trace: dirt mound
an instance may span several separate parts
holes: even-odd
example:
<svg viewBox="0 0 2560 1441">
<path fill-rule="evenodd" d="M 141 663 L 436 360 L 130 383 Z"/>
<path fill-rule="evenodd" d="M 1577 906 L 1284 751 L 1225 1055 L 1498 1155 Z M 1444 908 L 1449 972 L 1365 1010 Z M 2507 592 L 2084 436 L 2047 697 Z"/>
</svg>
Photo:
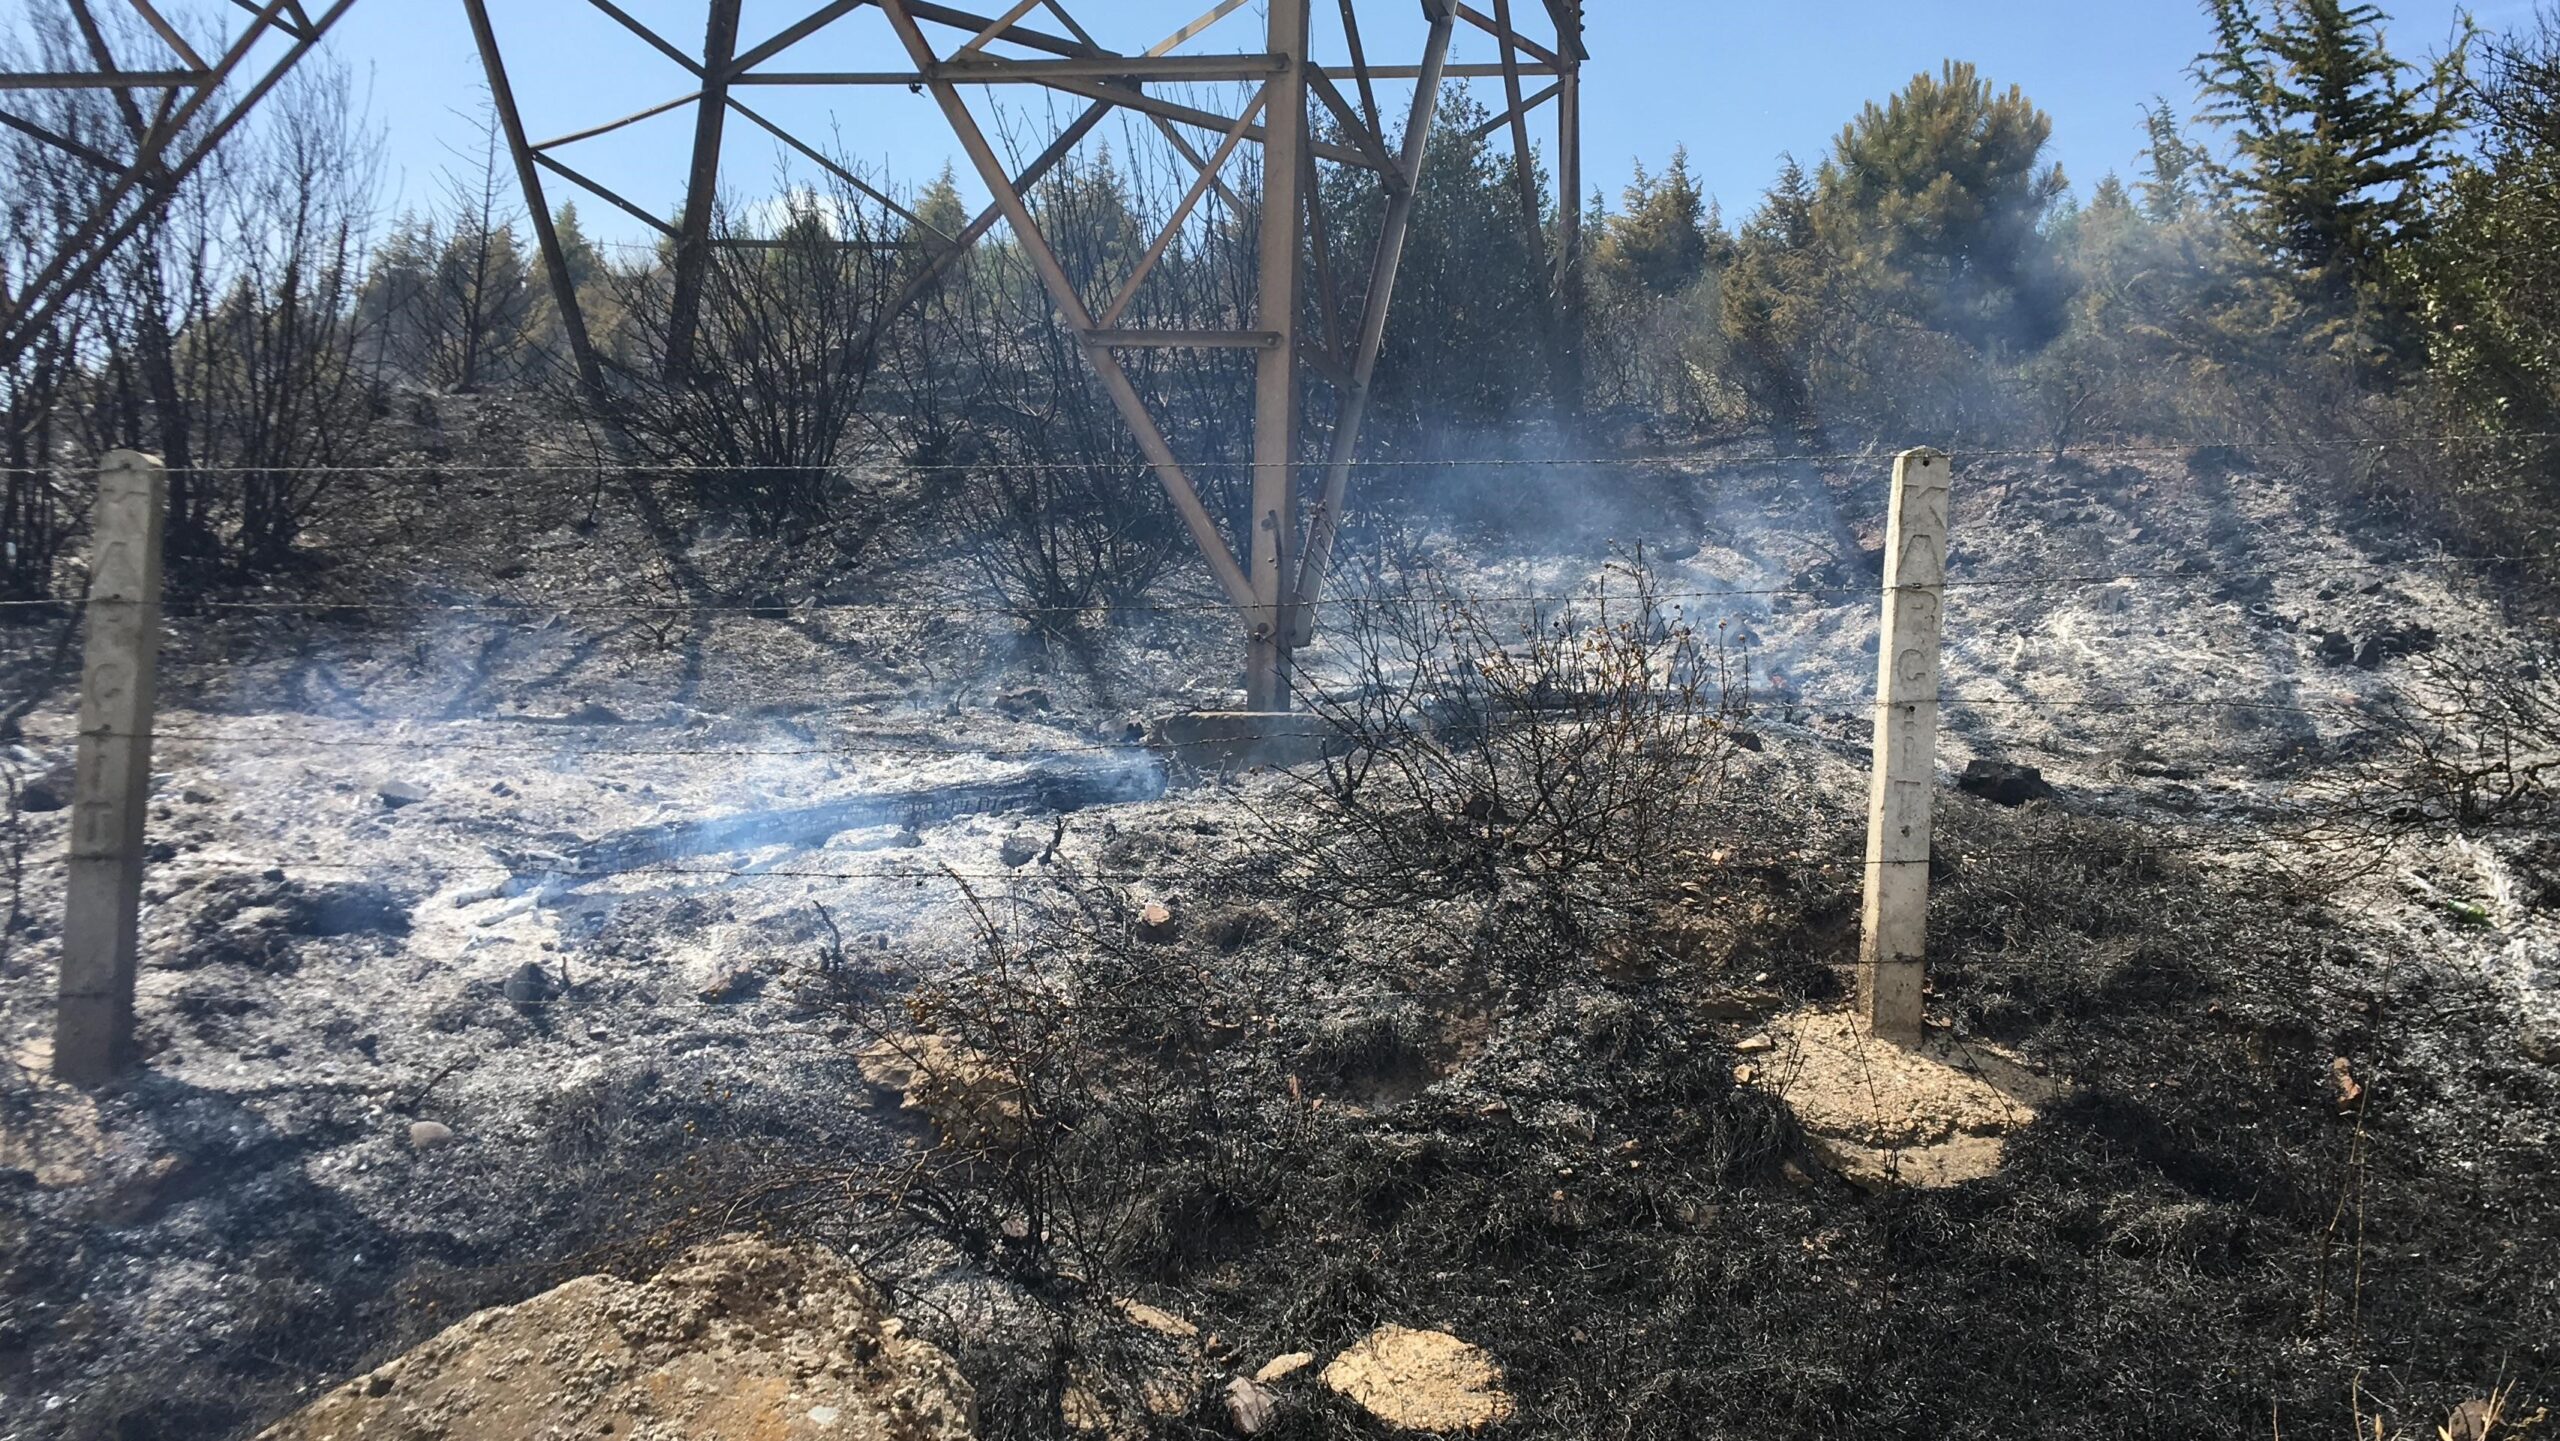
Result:
<svg viewBox="0 0 2560 1441">
<path fill-rule="evenodd" d="M 1390 1325 L 1379 1328 L 1339 1356 L 1321 1374 L 1322 1383 L 1388 1425 L 1401 1429 L 1442 1433 L 1478 1431 L 1510 1417 L 1515 1405 L 1504 1387 L 1503 1371 L 1484 1350 L 1446 1333 Z"/>
<path fill-rule="evenodd" d="M 1809 1010 L 1784 1018 L 1773 1028 L 1764 1081 L 1787 1104 L 1830 1164 L 1850 1180 L 1869 1185 L 1948 1186 L 1994 1174 L 2000 1169 L 2006 1137 L 2033 1121 L 2055 1094 L 2055 1087 L 1997 1048 L 1933 1039 L 1919 1049 L 1907 1049 L 1867 1037 L 1844 1011 Z"/>
<path fill-rule="evenodd" d="M 905 1332 L 850 1266 L 826 1253 L 737 1238 L 703 1247 L 645 1284 L 598 1275 L 580 1278 L 519 1304 L 479 1312 L 405 1355 L 347 1384 L 262 1434 L 262 1441 L 350 1441 L 433 1436 L 452 1441 L 532 1441 L 538 1437 L 684 1437 L 691 1441 L 809 1441 L 853 1436 L 868 1441 L 943 1441 L 973 1434 L 975 1397 L 948 1355 Z"/>
</svg>

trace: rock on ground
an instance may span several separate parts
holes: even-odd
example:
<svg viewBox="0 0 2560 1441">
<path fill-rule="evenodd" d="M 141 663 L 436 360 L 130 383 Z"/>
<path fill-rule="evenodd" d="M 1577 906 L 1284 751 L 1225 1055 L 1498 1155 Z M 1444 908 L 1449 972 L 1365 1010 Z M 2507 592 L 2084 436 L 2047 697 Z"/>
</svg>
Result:
<svg viewBox="0 0 2560 1441">
<path fill-rule="evenodd" d="M 865 1082 L 878 1089 L 903 1093 L 903 1108 L 929 1115 L 949 1143 L 962 1149 L 1009 1146 L 1022 1140 L 1027 1128 L 1027 1113 L 1021 1088 L 1000 1062 L 940 1035 L 922 1033 L 882 1038 L 859 1053 L 858 1065 Z"/>
<path fill-rule="evenodd" d="M 1255 1372 L 1252 1378 L 1256 1383 L 1267 1386 L 1275 1385 L 1292 1377 L 1312 1365 L 1315 1359 L 1312 1353 L 1300 1351 L 1277 1355 Z"/>
<path fill-rule="evenodd" d="M 906 1333 L 849 1265 L 830 1254 L 740 1238 L 702 1247 L 644 1284 L 599 1275 L 580 1278 L 519 1304 L 479 1312 L 406 1354 L 346 1384 L 262 1434 L 261 1441 L 520 1441 L 573 1436 L 629 1441 L 957 1441 L 974 1433 L 975 1397 L 947 1354 Z"/>
<path fill-rule="evenodd" d="M 1958 781 L 1959 789 L 2003 806 L 2018 807 L 2033 801 L 2053 799 L 2058 794 L 2037 767 L 1978 756 L 1967 764 Z"/>
<path fill-rule="evenodd" d="M 1232 1377 L 1225 1388 L 1224 1400 L 1231 1426 L 1242 1436 L 1258 1436 L 1271 1428 L 1278 1420 L 1278 1400 L 1267 1390 L 1255 1382 L 1242 1377 Z"/>
<path fill-rule="evenodd" d="M 1441 1433 L 1478 1431 L 1506 1420 L 1515 1409 L 1500 1368 L 1486 1351 L 1447 1333 L 1389 1325 L 1378 1328 L 1335 1359 L 1319 1376 L 1323 1383 L 1387 1425 L 1406 1430 Z"/>
</svg>

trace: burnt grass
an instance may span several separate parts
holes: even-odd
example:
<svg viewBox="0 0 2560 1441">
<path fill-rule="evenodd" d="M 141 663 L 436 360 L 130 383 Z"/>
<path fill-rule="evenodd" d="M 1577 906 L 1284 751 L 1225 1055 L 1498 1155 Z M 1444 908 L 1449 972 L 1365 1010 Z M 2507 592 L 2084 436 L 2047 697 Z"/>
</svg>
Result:
<svg viewBox="0 0 2560 1441">
<path fill-rule="evenodd" d="M 1072 1376 L 1108 1394 L 1138 1395 L 1147 1362 L 1116 1354 L 1104 1298 L 1134 1296 L 1184 1315 L 1224 1342 L 1222 1373 L 1298 1349 L 1324 1357 L 1383 1323 L 1447 1329 L 1499 1357 L 1521 1407 L 1504 1434 L 1567 1437 L 2349 1436 L 2432 1435 L 2453 1405 L 2511 1383 L 2526 1416 L 2560 1384 L 2554 1067 L 2531 1056 L 2504 1003 L 2319 900 L 2318 887 L 2258 863 L 2171 852 L 2139 828 L 1956 800 L 1941 835 L 1948 861 L 1932 915 L 1936 1010 L 1965 1033 L 2013 1047 L 2073 1089 L 2013 1142 L 2001 1175 L 1945 1191 L 1861 1191 L 1821 1170 L 1776 1098 L 1736 1081 L 1733 1044 L 1773 1008 L 1841 998 L 1860 873 L 1849 859 L 1783 874 L 1726 872 L 1688 902 L 1753 917 L 1717 955 L 1611 981 L 1570 955 L 1484 1002 L 1486 1039 L 1453 1064 L 1409 1018 L 1361 1028 L 1272 997 L 1276 970 L 1358 964 L 1328 953 L 1322 908 L 1300 906 L 1275 939 L 1186 938 L 1201 992 L 1168 983 L 1153 1021 L 1114 1029 L 1130 1051 L 1082 1063 L 1094 1074 L 1208 1077 L 1147 1102 L 1059 1093 L 1065 1132 L 1136 1131 L 1146 1142 L 1042 1160 L 1062 1200 L 1143 1218 L 1108 1268 L 1009 1266 L 1049 1327 L 938 1329 L 981 1387 L 987 1436 L 1065 1436 L 1057 1401 Z M 1274 1437 L 1371 1437 L 1376 1425 L 1301 1379 Z M 991 1216 L 941 1199 L 932 1219 L 983 1263 L 1009 1269 Z M 1254 989 L 1275 1012 L 1268 1042 L 1236 1044 L 1175 1014 L 1250 1006 Z M 1164 1436 L 1233 1434 L 1214 1386 L 1190 1414 L 1135 1423 Z M 1432 994 L 1428 956 L 1377 961 L 1444 1020 L 1465 984 Z M 1358 1087 L 1421 1065 L 1437 1084 Z M 2363 1102 L 2342 1110 L 2336 1066 L 2342 1058 Z"/>
<path fill-rule="evenodd" d="M 1500 930 L 1420 952 L 1233 863 L 1227 881 L 1182 890 L 1179 943 L 1145 948 L 1106 926 L 1067 926 L 1058 941 L 1117 1013 L 1069 1033 L 1053 1155 L 954 1169 L 917 1126 L 905 1137 L 943 1180 L 893 1209 L 841 1177 L 894 1150 L 898 1120 L 857 1104 L 850 1025 L 837 1064 L 739 1092 L 638 1075 L 542 1119 L 533 1152 L 446 1152 L 410 1203 L 434 1227 L 393 1234 L 292 1163 L 348 1126 L 343 1105 L 203 1090 L 150 1074 L 115 1104 L 183 1163 L 150 1203 L 183 1229 L 153 1237 L 59 1207 L 0 1173 L 0 1382 L 50 1339 L 131 1357 L 60 1419 L 0 1415 L 0 1432 L 127 1441 L 249 1435 L 308 1395 L 462 1317 L 591 1270 L 646 1274 L 694 1238 L 751 1226 L 849 1248 L 978 1385 L 986 1437 L 1066 1437 L 1059 1399 L 1072 1381 L 1128 1397 L 1159 1360 L 1116 1319 L 1114 1298 L 1145 1299 L 1219 1337 L 1221 1373 L 1300 1349 L 1324 1358 L 1382 1323 L 1448 1329 L 1497 1357 L 1520 1409 L 1498 1434 L 1543 1437 L 2347 1437 L 2357 1413 L 2428 1439 L 2453 1405 L 2511 1382 L 2525 1410 L 2560 1402 L 2560 1060 L 2526 1035 L 2511 997 L 2433 952 L 2424 929 L 2340 906 L 2266 856 L 2170 850 L 2147 828 L 1945 797 L 1931 923 L 1935 1013 L 2070 1082 L 2071 1094 L 2013 1140 L 2001 1175 L 1947 1191 L 1863 1191 L 1826 1173 L 1775 1096 L 1735 1080 L 1736 1043 L 1784 1008 L 1843 1000 L 1858 908 L 1854 815 L 1823 815 L 1828 863 L 1695 871 L 1703 887 L 1646 903 L 1731 918 L 1714 945 L 1631 972 Z M 395 948 L 405 895 L 247 874 L 205 897 L 193 969 L 166 1024 L 210 1028 L 296 968 Z M 510 590 L 442 579 L 523 564 L 512 538 L 575 523 L 591 496 L 454 480 L 479 525 L 430 525 L 438 508 L 385 509 L 355 564 L 301 578 L 321 598 L 393 595 L 494 603 Z M 328 651 L 342 625 L 190 616 L 170 693 L 220 709 L 233 659 Z M 120 1338 L 103 1296 L 174 1257 L 208 1272 L 206 1323 Z M 1112 1243 L 1069 1258 L 1020 1243 L 1022 1167 L 1061 1213 L 1107 1217 Z M 626 904 L 594 944 L 662 955 L 706 923 L 677 900 Z M 1377 1437 L 1379 1427 L 1302 1379 L 1267 1437 Z M 929 958 L 889 955 L 845 1004 L 898 1016 Z M 491 1049 L 550 1022 L 489 994 L 454 1008 Z M 718 687 L 730 662 L 698 634 L 671 645 L 682 699 Z M 1213 1385 L 1188 1414 L 1130 1420 L 1159 1437 L 1234 1435 Z M 594 546 L 540 562 L 563 587 L 598 582 L 622 552 Z M 494 690 L 476 670 L 440 705 L 456 715 L 490 709 Z M 1138 876 L 1177 822 L 1131 821 Z M 319 665 L 290 671 L 289 692 L 316 710 L 330 698 Z M 956 1286 L 1001 1291 L 992 1315 L 945 1307 Z M 61 667 L 26 663 L 11 690 L 61 686 Z M 407 1088 L 381 1097 L 395 1124 L 423 1111 Z M 2342 1114 L 2335 1075 L 2342 1058 L 2364 1101 Z M 1813 745 L 1805 731 L 1772 726 L 1771 749 Z M 725 595 L 730 573 L 668 586 Z M 461 450 L 517 444 L 505 424 Z"/>
</svg>

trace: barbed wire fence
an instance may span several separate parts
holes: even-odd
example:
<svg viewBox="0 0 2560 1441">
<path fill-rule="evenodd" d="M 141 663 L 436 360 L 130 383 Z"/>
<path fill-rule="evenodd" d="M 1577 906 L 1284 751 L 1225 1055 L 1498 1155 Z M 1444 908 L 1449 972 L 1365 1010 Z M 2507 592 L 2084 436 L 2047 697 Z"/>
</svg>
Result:
<svg viewBox="0 0 2560 1441">
<path fill-rule="evenodd" d="M 136 731 L 95 724 L 70 730 L 21 728 L 16 739 L 35 746 L 143 739 L 209 748 L 684 761 L 787 759 L 1073 764 L 1142 750 L 1140 743 L 1068 738 L 1017 745 L 910 744 L 891 739 L 795 745 L 636 742 L 625 724 L 609 742 L 569 744 L 558 719 L 545 719 L 539 740 L 323 735 L 301 726 L 190 724 Z M 1231 880 L 1232 867 L 1144 865 L 1080 870 L 1052 848 L 1033 864 L 985 870 L 939 862 L 850 866 L 781 859 L 758 864 L 577 865 L 532 857 L 511 863 L 459 864 L 418 858 L 413 869 L 442 883 L 489 877 L 538 889 L 632 879 L 755 884 L 835 882 L 973 886 L 1043 880 Z M 199 596 L 185 602 L 193 614 L 359 621 L 487 615 L 522 621 L 680 615 L 915 615 L 914 603 L 817 597 L 792 602 L 658 601 L 585 591 L 470 599 Z M 2069 591 L 2127 584 L 2227 592 L 2236 582 L 2305 584 L 2422 570 L 2485 571 L 2529 560 L 2524 554 L 2468 555 L 2432 553 L 2387 560 L 2231 566 L 2194 559 L 2168 568 L 2065 569 L 2039 573 L 1952 574 L 1944 591 Z M 1377 594 L 1334 589 L 1319 602 L 1328 611 L 1445 610 L 1468 606 L 1522 607 L 1538 613 L 1637 600 L 1686 620 L 1691 606 L 1793 600 L 1826 612 L 1874 605 L 1878 586 L 1819 583 L 1698 587 L 1613 596 L 1604 582 L 1580 589 Z M 1999 718 L 2235 714 L 2283 716 L 2368 728 L 2390 720 L 2378 704 L 2149 696 L 2122 700 L 1949 693 L 1936 697 L 1940 709 Z M 1945 853 L 1946 865 L 2030 862 L 2076 856 L 2262 856 L 2278 846 L 2320 844 L 2305 813 L 2275 805 L 2136 844 L 2005 846 Z M 1370 468 L 1396 470 L 1804 465 L 1875 461 L 1870 451 L 1738 457 L 1722 452 L 1572 459 L 1384 460 Z M 320 473 L 401 484 L 469 476 L 624 474 L 628 466 L 538 465 L 303 468 Z M 1761 851 L 1726 848 L 1701 866 L 1734 869 L 1808 865 L 1854 873 L 1873 864 L 1860 857 L 1797 846 Z M 183 857 L 189 869 L 363 875 L 376 869 L 298 857 L 198 853 Z M 1747 694 L 1748 703 L 1785 712 L 1852 718 L 1877 706 L 1873 696 L 1807 695 L 1780 684 Z M 1208 617 L 1235 613 L 1226 601 L 1171 599 L 1110 607 L 1116 614 Z M 2087 445 L 2098 454 L 2179 453 L 2243 443 L 2218 438 L 2143 446 Z M 58 596 L 0 599 L 0 613 L 76 614 L 80 601 Z M 946 604 L 928 608 L 938 618 L 1027 618 L 1021 606 Z M 2450 436 L 2392 442 L 2350 437 L 2310 443 L 2344 450 L 2398 444 L 2463 445 L 2483 438 Z M 1238 731 L 1231 742 L 1304 741 L 1309 728 L 1295 723 L 1283 731 Z M 2048 459 L 2051 447 L 1972 450 L 1965 459 Z M 22 868 L 61 868 L 66 856 L 28 856 Z M 672 473 L 717 472 L 740 467 L 655 467 Z M 2557 434 L 2496 438 L 2516 442 L 2560 440 Z M 201 466 L 196 475 L 239 473 Z"/>
</svg>

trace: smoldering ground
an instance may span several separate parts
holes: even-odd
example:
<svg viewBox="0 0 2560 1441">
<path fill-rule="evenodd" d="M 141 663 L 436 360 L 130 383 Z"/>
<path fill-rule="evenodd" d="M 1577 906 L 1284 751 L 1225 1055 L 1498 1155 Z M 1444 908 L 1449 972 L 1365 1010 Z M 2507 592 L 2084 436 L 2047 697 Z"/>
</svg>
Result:
<svg viewBox="0 0 2560 1441">
<path fill-rule="evenodd" d="M 1292 812 L 1287 793 L 1196 786 L 1079 810 L 883 817 L 827 835 L 695 832 L 705 822 L 1007 781 L 1117 756 L 1130 719 L 1233 665 L 1229 623 L 1204 606 L 1131 614 L 1074 657 L 977 608 L 819 581 L 783 602 L 664 592 L 644 533 L 565 486 L 504 489 L 505 525 L 385 535 L 382 564 L 173 619 L 143 1011 L 150 1064 L 98 1112 L 95 1174 L 12 1191 L 7 1386 L 27 1436 L 240 1434 L 319 1386 L 471 1309 L 757 1216 L 852 1247 L 974 1371 L 991 1435 L 1056 1432 L 1057 1336 L 1083 1340 L 1107 1382 L 1121 1344 L 1098 1310 L 1132 1293 L 1188 1316 L 1246 1360 L 1338 1344 L 1383 1321 L 1442 1326 L 1490 1348 L 1508 1368 L 1525 1434 L 1841 1433 L 1925 1425 L 1969 1435 L 2202 1429 L 2277 1406 L 2295 1435 L 2343 1417 L 2361 1383 L 2410 1429 L 2470 1391 L 2548 1378 L 2548 1279 L 2520 1261 L 2554 1226 L 2526 1179 L 2550 1158 L 2548 1064 L 2531 1053 L 2548 913 L 2525 904 L 2482 931 L 2389 869 L 2322 902 L 2252 860 L 2309 753 L 2346 744 L 2356 711 L 2417 682 L 2412 661 L 2364 642 L 2431 627 L 2447 648 L 2494 627 L 2467 578 L 2270 475 L 2139 454 L 2060 467 L 2002 458 L 1960 468 L 1956 578 L 1949 629 L 1949 770 L 1982 756 L 2039 764 L 2061 797 L 2035 816 L 1953 801 L 1938 933 L 1944 1013 L 2075 1081 L 2079 1098 L 2021 1137 L 2003 1177 L 1953 1194 L 1866 1196 L 1821 1176 L 1775 1098 L 1733 1077 L 1756 1007 L 1834 996 L 1851 936 L 1874 624 L 1860 543 L 1876 539 L 1883 462 L 1777 462 L 1442 475 L 1366 553 L 1466 597 L 1571 596 L 1623 573 L 1633 535 L 1682 624 L 1748 648 L 1738 726 L 1756 738 L 1714 819 L 1735 849 L 1786 848 L 1785 866 L 1694 870 L 1729 948 L 1621 978 L 1568 951 L 1494 960 L 1276 890 L 1259 814 Z M 859 1028 L 803 984 L 832 971 L 893 1008 L 920 983 L 967 973 L 988 939 L 963 882 L 1023 939 L 1062 897 L 1047 875 L 1112 908 L 1163 896 L 1185 919 L 1147 1004 L 1091 1073 L 1156 1077 L 1092 1104 L 1162 1146 L 1102 1152 L 1122 1241 L 1110 1272 L 1071 1277 L 1023 1261 L 997 1210 L 963 1190 L 945 1216 L 807 1203 L 806 1177 L 891 1168 L 934 1143 L 857 1075 Z M 61 816 L 29 812 L 4 1002 L 13 1048 L 43 1034 Z M 579 877 L 581 849 L 690 834 L 635 875 Z M 1482 506 L 1506 496 L 1562 521 L 1536 544 L 1491 542 Z M 9 1103 L 29 1128 L 80 1129 L 65 1098 L 19 1077 Z M 2491 870 L 2409 856 L 2428 888 L 2459 897 Z M 2372 1097 L 2359 1130 L 2325 1089 L 2340 1057 Z M 59 693 L 26 721 L 40 762 L 68 730 Z M 1340 1406 L 1308 1401 L 1286 1435 L 1355 1430 Z M 1224 1424 L 1207 1409 L 1150 1423 L 1173 1435 Z M 929 571 L 928 529 L 891 540 Z M 2521 876 L 2530 859 L 2492 836 L 2496 866 Z"/>
</svg>

